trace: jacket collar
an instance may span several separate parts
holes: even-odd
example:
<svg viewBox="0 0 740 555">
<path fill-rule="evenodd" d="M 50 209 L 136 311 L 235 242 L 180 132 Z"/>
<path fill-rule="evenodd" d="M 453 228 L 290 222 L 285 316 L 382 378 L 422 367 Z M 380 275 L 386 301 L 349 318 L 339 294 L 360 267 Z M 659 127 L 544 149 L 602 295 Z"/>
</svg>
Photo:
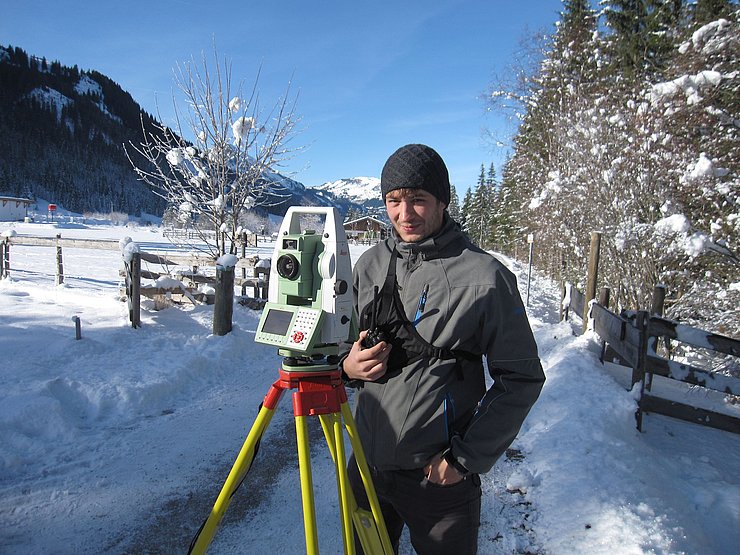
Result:
<svg viewBox="0 0 740 555">
<path fill-rule="evenodd" d="M 392 231 L 392 244 L 389 246 L 392 250 L 394 243 L 401 257 L 415 260 L 420 257 L 424 259 L 438 258 L 444 250 L 444 248 L 457 239 L 462 236 L 459 226 L 445 211 L 442 226 L 437 233 L 418 242 L 412 243 L 401 241 L 394 228 Z"/>
</svg>

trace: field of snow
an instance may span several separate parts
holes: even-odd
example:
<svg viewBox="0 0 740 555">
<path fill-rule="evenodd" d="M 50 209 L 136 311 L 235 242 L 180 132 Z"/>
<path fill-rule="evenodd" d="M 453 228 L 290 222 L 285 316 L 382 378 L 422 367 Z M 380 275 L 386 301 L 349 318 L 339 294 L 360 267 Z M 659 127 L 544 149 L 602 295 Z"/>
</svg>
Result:
<svg viewBox="0 0 740 555">
<path fill-rule="evenodd" d="M 10 277 L 0 284 L 0 554 L 186 553 L 193 535 L 208 514 L 281 362 L 274 348 L 253 342 L 259 312 L 235 305 L 233 333 L 220 337 L 212 335 L 212 307 L 185 305 L 156 312 L 145 302 L 139 330 L 128 325 L 126 304 L 120 300 L 120 251 L 64 249 L 65 282 L 54 285 L 55 259 L 51 247 L 12 247 Z M 594 334 L 574 335 L 574 324 L 558 321 L 558 286 L 534 274 L 528 310 L 547 377 L 545 388 L 508 455 L 483 479 L 484 495 L 479 553 L 587 554 L 735 554 L 740 538 L 740 436 L 658 416 L 646 415 L 643 434 L 635 429 L 633 396 L 598 363 L 599 343 Z M 211 546 L 211 553 L 300 553 L 305 551 L 292 409 L 284 398 L 267 432 L 252 470 L 236 495 Z M 115 226 L 78 220 L 66 223 L 0 223 L 0 233 L 11 229 L 20 235 L 76 237 L 117 240 L 130 237 L 145 250 L 170 248 L 158 227 Z M 312 452 L 321 553 L 342 553 L 334 473 L 318 424 L 312 423 Z M 519 277 L 523 297 L 527 286 L 526 266 L 505 260 Z M 269 258 L 273 245 L 268 243 L 249 253 Z M 82 340 L 75 340 L 74 315 L 81 320 Z M 367 247 L 350 247 L 353 260 Z M 400 552 L 413 553 L 406 539 Z"/>
</svg>

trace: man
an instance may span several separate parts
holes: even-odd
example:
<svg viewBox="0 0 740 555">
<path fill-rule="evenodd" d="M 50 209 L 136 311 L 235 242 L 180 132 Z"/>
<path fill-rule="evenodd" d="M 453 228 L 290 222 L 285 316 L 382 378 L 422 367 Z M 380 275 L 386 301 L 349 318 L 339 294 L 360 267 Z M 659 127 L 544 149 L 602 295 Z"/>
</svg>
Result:
<svg viewBox="0 0 740 555">
<path fill-rule="evenodd" d="M 404 524 L 408 526 L 412 545 L 419 554 L 476 553 L 481 494 L 479 474 L 487 472 L 514 439 L 542 387 L 545 378 L 514 275 L 489 254 L 474 246 L 445 211 L 451 198 L 448 171 L 440 155 L 429 146 L 414 144 L 402 147 L 389 157 L 381 173 L 381 188 L 388 216 L 393 226 L 393 236 L 362 254 L 353 271 L 355 307 L 359 316 L 359 336 L 339 365 L 349 385 L 359 387 L 355 419 L 391 540 L 396 552 Z M 359 505 L 368 509 L 368 502 L 354 460 L 349 463 L 350 480 Z M 482 357 L 486 358 L 493 384 L 487 389 Z"/>
</svg>

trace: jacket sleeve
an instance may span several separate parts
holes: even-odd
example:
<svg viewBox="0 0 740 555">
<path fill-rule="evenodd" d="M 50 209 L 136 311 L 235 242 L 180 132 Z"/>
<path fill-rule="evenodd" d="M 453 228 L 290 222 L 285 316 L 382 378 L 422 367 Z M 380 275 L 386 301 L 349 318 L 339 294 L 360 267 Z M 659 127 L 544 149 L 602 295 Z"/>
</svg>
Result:
<svg viewBox="0 0 740 555">
<path fill-rule="evenodd" d="M 498 271 L 493 285 L 480 299 L 481 311 L 479 315 L 482 349 L 486 354 L 488 369 L 494 383 L 486 392 L 464 434 L 452 438 L 451 447 L 453 456 L 471 472 L 482 473 L 489 471 L 496 461 L 513 441 L 518 433 L 526 416 L 539 395 L 545 380 L 534 339 L 521 298 L 517 289 L 515 275 L 503 268 Z"/>
<path fill-rule="evenodd" d="M 356 269 L 353 269 L 353 308 L 348 337 L 346 341 L 339 344 L 338 349 L 338 354 L 339 360 L 338 367 L 341 373 L 342 380 L 347 387 L 358 388 L 362 387 L 362 382 L 358 380 L 351 380 L 345 373 L 343 367 L 343 363 L 350 351 L 354 342 L 359 338 L 359 320 L 357 304 L 358 294 L 357 280 L 358 280 Z"/>
</svg>

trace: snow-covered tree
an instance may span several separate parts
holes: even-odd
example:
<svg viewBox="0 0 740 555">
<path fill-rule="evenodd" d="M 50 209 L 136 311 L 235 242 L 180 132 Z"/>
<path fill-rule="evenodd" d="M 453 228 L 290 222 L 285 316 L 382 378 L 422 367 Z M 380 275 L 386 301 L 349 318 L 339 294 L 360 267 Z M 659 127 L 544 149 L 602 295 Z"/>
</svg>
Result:
<svg viewBox="0 0 740 555">
<path fill-rule="evenodd" d="M 232 67 L 228 59 L 220 60 L 214 47 L 212 64 L 204 54 L 198 63 L 194 58 L 176 68 L 175 84 L 184 98 L 184 109 L 173 99 L 176 116 L 175 128 L 162 126 L 154 133 L 145 133 L 144 143 L 129 146 L 146 159 L 144 164 L 132 163 L 139 177 L 176 209 L 181 219 L 192 221 L 201 241 L 207 244 L 210 253 L 216 257 L 227 252 L 236 253 L 241 215 L 255 206 L 272 203 L 280 188 L 277 170 L 295 151 L 289 144 L 296 132 L 299 119 L 295 111 L 295 99 L 291 97 L 289 84 L 284 95 L 265 109 L 259 95 L 259 70 L 249 89 L 232 81 Z"/>
<path fill-rule="evenodd" d="M 740 52 L 737 11 L 728 18 L 692 21 L 692 14 L 726 13 L 726 3 L 708 0 L 689 9 L 681 2 L 608 2 L 607 17 L 612 17 L 617 6 L 623 14 L 644 12 L 644 30 L 652 29 L 675 45 L 669 52 L 662 41 L 649 43 L 649 60 L 641 60 L 618 48 L 614 21 L 600 28 L 587 2 L 566 0 L 556 34 L 545 43 L 540 63 L 534 71 L 520 75 L 518 88 L 493 92 L 490 105 L 501 106 L 501 98 L 518 102 L 521 125 L 514 141 L 513 154 L 505 165 L 497 203 L 505 213 L 497 214 L 497 227 L 518 243 L 528 232 L 536 233 L 539 265 L 559 278 L 583 284 L 590 231 L 602 231 L 600 285 L 609 285 L 618 308 L 648 308 L 654 285 L 668 286 L 667 313 L 687 321 L 701 320 L 705 327 L 732 334 L 740 319 L 734 307 L 740 302 L 737 284 L 739 223 L 738 182 L 740 99 L 736 66 Z M 648 33 L 639 40 L 651 40 Z"/>
</svg>

